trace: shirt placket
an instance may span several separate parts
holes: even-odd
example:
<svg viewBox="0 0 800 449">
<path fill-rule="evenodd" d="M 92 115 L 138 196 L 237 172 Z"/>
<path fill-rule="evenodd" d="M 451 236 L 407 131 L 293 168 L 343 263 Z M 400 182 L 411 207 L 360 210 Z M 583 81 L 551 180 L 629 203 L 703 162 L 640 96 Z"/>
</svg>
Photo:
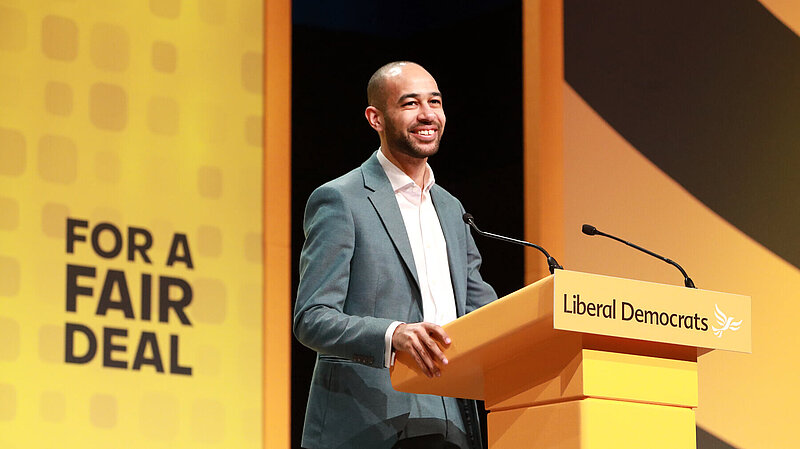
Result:
<svg viewBox="0 0 800 449">
<path fill-rule="evenodd" d="M 424 190 L 419 189 L 419 202 L 418 206 L 420 237 L 423 254 L 425 260 L 424 265 L 427 294 L 431 311 L 429 319 L 430 321 L 438 324 L 438 309 L 433 286 L 435 279 L 431 275 L 432 263 L 433 240 L 430 234 L 430 229 L 431 223 L 426 214 L 426 206 L 427 197 Z"/>
</svg>

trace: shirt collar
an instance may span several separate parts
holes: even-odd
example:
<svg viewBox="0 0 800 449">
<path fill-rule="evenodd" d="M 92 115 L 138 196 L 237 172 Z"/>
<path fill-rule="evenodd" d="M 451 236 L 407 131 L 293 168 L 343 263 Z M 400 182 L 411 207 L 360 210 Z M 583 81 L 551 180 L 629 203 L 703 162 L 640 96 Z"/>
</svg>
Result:
<svg viewBox="0 0 800 449">
<path fill-rule="evenodd" d="M 377 158 L 388 178 L 394 191 L 397 192 L 404 190 L 416 185 L 416 183 L 406 174 L 386 157 L 380 148 L 377 152 Z M 434 175 L 430 165 L 426 163 L 427 179 L 428 181 L 423 190 L 427 193 L 432 187 L 435 181 Z"/>
</svg>

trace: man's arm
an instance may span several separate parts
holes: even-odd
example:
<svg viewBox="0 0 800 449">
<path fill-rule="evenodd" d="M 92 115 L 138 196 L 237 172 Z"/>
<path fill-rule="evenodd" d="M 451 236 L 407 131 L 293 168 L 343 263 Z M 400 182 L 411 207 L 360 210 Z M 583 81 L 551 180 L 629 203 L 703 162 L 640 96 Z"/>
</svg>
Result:
<svg viewBox="0 0 800 449">
<path fill-rule="evenodd" d="M 392 344 L 395 350 L 409 352 L 423 372 L 429 377 L 439 376 L 443 366 L 449 363 L 441 349 L 449 347 L 451 342 L 443 328 L 432 323 L 424 323 L 403 324 L 397 327 L 392 338 Z M 483 281 L 479 271 L 481 264 L 481 256 L 467 226 L 462 231 L 466 233 L 467 265 L 467 292 L 465 312 L 468 313 L 497 299 L 494 289 L 487 283 Z M 459 201 L 462 216 L 464 211 Z"/>
<path fill-rule="evenodd" d="M 351 273 L 351 265 L 356 239 L 353 217 L 341 193 L 331 186 L 324 186 L 314 191 L 308 201 L 304 221 L 304 231 L 306 238 L 300 257 L 300 280 L 294 314 L 293 328 L 295 335 L 301 343 L 320 353 L 342 357 L 376 367 L 384 367 L 384 334 L 393 320 L 364 316 L 355 316 L 344 313 Z"/>
</svg>

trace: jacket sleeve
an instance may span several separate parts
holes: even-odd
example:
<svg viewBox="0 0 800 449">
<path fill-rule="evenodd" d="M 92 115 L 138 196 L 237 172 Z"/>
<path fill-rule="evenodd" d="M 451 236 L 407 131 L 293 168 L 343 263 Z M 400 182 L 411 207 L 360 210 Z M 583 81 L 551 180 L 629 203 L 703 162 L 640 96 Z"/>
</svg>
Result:
<svg viewBox="0 0 800 449">
<path fill-rule="evenodd" d="M 353 216 L 341 192 L 330 186 L 322 186 L 313 192 L 307 204 L 304 219 L 305 242 L 300 257 L 300 277 L 294 313 L 293 330 L 297 339 L 303 344 L 319 353 L 341 357 L 379 368 L 384 367 L 384 334 L 393 320 L 366 316 L 356 316 L 345 313 L 351 274 L 351 263 L 356 242 L 355 227 Z"/>
</svg>

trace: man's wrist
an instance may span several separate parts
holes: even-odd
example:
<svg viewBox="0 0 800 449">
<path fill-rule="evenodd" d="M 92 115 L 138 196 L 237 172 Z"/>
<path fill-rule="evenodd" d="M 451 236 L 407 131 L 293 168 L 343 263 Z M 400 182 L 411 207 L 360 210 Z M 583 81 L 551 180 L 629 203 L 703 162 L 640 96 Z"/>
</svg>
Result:
<svg viewBox="0 0 800 449">
<path fill-rule="evenodd" d="M 384 363 L 384 367 L 388 368 L 392 366 L 394 362 L 394 352 L 392 343 L 393 335 L 395 331 L 398 326 L 405 323 L 399 321 L 395 321 L 390 324 L 386 331 L 385 336 L 385 344 Z"/>
</svg>

